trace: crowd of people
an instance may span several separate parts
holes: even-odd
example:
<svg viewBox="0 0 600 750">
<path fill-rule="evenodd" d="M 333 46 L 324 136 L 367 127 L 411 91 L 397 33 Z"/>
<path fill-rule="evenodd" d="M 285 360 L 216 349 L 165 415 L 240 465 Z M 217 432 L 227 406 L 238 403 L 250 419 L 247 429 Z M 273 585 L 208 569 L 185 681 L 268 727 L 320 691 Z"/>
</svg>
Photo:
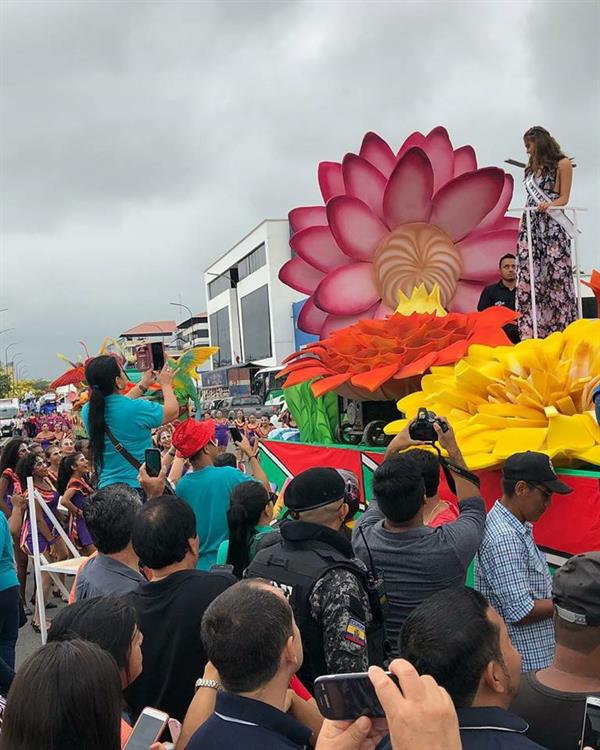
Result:
<svg viewBox="0 0 600 750">
<path fill-rule="evenodd" d="M 442 417 L 433 425 L 456 491 L 454 501 L 439 495 L 441 467 L 439 454 L 404 431 L 393 439 L 373 477 L 371 501 L 366 512 L 359 514 L 360 482 L 351 472 L 318 465 L 296 475 L 279 494 L 259 464 L 261 422 L 236 416 L 241 437 L 231 452 L 229 418 L 222 414 L 173 423 L 179 413 L 168 365 L 158 376 L 164 404 L 141 399 L 155 376 L 149 372 L 127 396 L 121 395 L 124 378 L 118 359 L 101 355 L 86 365 L 91 398 L 81 414 L 90 441 L 65 452 L 61 444 L 13 438 L 0 455 L 0 694 L 6 698 L 0 744 L 1 750 L 125 749 L 136 721 L 147 706 L 167 713 L 170 727 L 151 750 L 223 748 L 291 750 L 312 747 L 321 750 L 524 748 L 579 750 L 587 696 L 600 697 L 600 551 L 574 556 L 552 576 L 532 536 L 532 525 L 547 509 L 555 492 L 567 496 L 573 490 L 559 479 L 547 455 L 530 451 L 510 456 L 503 469 L 502 493 L 488 513 L 475 476 L 467 470 L 449 422 Z M 31 552 L 31 533 L 25 489 L 30 476 L 38 497 L 64 525 L 72 542 L 84 555 L 71 590 L 70 603 L 52 618 L 47 642 L 15 671 L 15 644 L 25 613 L 26 571 Z M 323 676 L 365 673 L 384 718 L 340 715 L 347 721 L 328 721 L 319 691 Z M 68 554 L 56 529 L 37 513 L 40 550 L 55 560 Z M 151 477 L 144 462 L 145 451 L 155 446 L 161 451 L 161 472 Z M 45 601 L 50 604 L 52 580 L 43 578 Z M 474 565 L 474 587 L 466 587 L 468 571 Z M 226 424 L 227 444 L 218 435 Z"/>
</svg>

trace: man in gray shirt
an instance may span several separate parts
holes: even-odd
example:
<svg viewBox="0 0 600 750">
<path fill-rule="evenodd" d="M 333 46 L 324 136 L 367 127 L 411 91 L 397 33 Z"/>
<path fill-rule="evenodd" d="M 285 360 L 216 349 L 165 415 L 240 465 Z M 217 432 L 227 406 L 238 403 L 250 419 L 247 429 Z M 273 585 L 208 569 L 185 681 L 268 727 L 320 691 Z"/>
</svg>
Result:
<svg viewBox="0 0 600 750">
<path fill-rule="evenodd" d="M 475 484 L 454 471 L 460 515 L 456 521 L 434 528 L 424 525 L 423 514 L 425 491 L 420 462 L 398 452 L 424 444 L 411 439 L 407 427 L 389 445 L 383 462 L 373 476 L 373 498 L 367 511 L 358 521 L 352 535 L 354 553 L 369 566 L 369 552 L 377 569 L 383 573 L 390 608 L 386 621 L 386 632 L 393 654 L 397 652 L 398 637 L 402 624 L 415 607 L 434 593 L 447 588 L 463 586 L 468 568 L 481 542 L 485 526 L 486 512 L 484 503 Z M 439 444 L 448 454 L 451 463 L 466 468 L 451 426 L 444 433 L 439 424 L 434 424 Z"/>
<path fill-rule="evenodd" d="M 139 583 L 146 582 L 139 569 L 139 559 L 132 547 L 131 538 L 133 522 L 142 505 L 137 492 L 128 485 L 120 483 L 105 487 L 95 493 L 84 508 L 84 517 L 98 553 L 81 567 L 75 583 L 75 600 L 105 595 L 119 596 L 137 590 Z"/>
</svg>

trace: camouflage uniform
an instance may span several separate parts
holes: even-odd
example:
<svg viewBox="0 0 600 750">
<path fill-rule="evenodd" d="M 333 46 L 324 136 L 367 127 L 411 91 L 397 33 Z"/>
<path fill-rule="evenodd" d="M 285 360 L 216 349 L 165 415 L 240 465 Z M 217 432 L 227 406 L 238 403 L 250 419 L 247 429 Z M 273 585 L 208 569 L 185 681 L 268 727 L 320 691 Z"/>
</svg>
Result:
<svg viewBox="0 0 600 750">
<path fill-rule="evenodd" d="M 317 581 L 309 599 L 311 614 L 315 621 L 322 627 L 324 652 L 328 670 L 330 674 L 357 672 L 365 672 L 369 664 L 366 634 L 366 629 L 373 623 L 369 599 L 357 577 L 346 569 L 338 568 L 329 571 Z"/>
</svg>

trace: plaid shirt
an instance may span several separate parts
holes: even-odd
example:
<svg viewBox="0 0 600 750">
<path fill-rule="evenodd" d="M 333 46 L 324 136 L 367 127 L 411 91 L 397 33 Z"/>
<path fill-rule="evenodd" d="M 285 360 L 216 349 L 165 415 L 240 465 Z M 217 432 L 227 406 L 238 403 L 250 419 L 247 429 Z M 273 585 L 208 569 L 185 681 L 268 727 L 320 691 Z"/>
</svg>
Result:
<svg viewBox="0 0 600 750">
<path fill-rule="evenodd" d="M 523 625 L 517 623 L 532 611 L 536 599 L 551 599 L 552 581 L 545 558 L 534 542 L 531 523 L 521 523 L 501 502 L 497 501 L 487 516 L 484 536 L 475 560 L 475 586 L 506 622 L 512 642 L 521 654 L 523 672 L 545 668 L 552 662 L 554 650 L 554 630 L 552 618 Z"/>
</svg>

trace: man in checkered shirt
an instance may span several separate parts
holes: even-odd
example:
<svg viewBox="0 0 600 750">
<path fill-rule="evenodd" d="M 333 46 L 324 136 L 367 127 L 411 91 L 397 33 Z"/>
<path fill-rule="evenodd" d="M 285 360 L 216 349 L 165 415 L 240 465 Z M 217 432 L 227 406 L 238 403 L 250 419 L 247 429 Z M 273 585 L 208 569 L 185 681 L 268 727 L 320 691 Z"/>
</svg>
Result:
<svg viewBox="0 0 600 750">
<path fill-rule="evenodd" d="M 503 495 L 488 513 L 483 540 L 475 559 L 475 587 L 484 595 L 491 605 L 505 620 L 513 643 L 522 655 L 522 672 L 545 668 L 552 662 L 554 649 L 552 581 L 545 558 L 533 541 L 532 522 L 537 521 L 549 506 L 553 493 L 568 494 L 574 490 L 558 479 L 549 457 L 541 453 L 528 451 L 510 456 L 505 463 L 503 471 Z"/>
</svg>

